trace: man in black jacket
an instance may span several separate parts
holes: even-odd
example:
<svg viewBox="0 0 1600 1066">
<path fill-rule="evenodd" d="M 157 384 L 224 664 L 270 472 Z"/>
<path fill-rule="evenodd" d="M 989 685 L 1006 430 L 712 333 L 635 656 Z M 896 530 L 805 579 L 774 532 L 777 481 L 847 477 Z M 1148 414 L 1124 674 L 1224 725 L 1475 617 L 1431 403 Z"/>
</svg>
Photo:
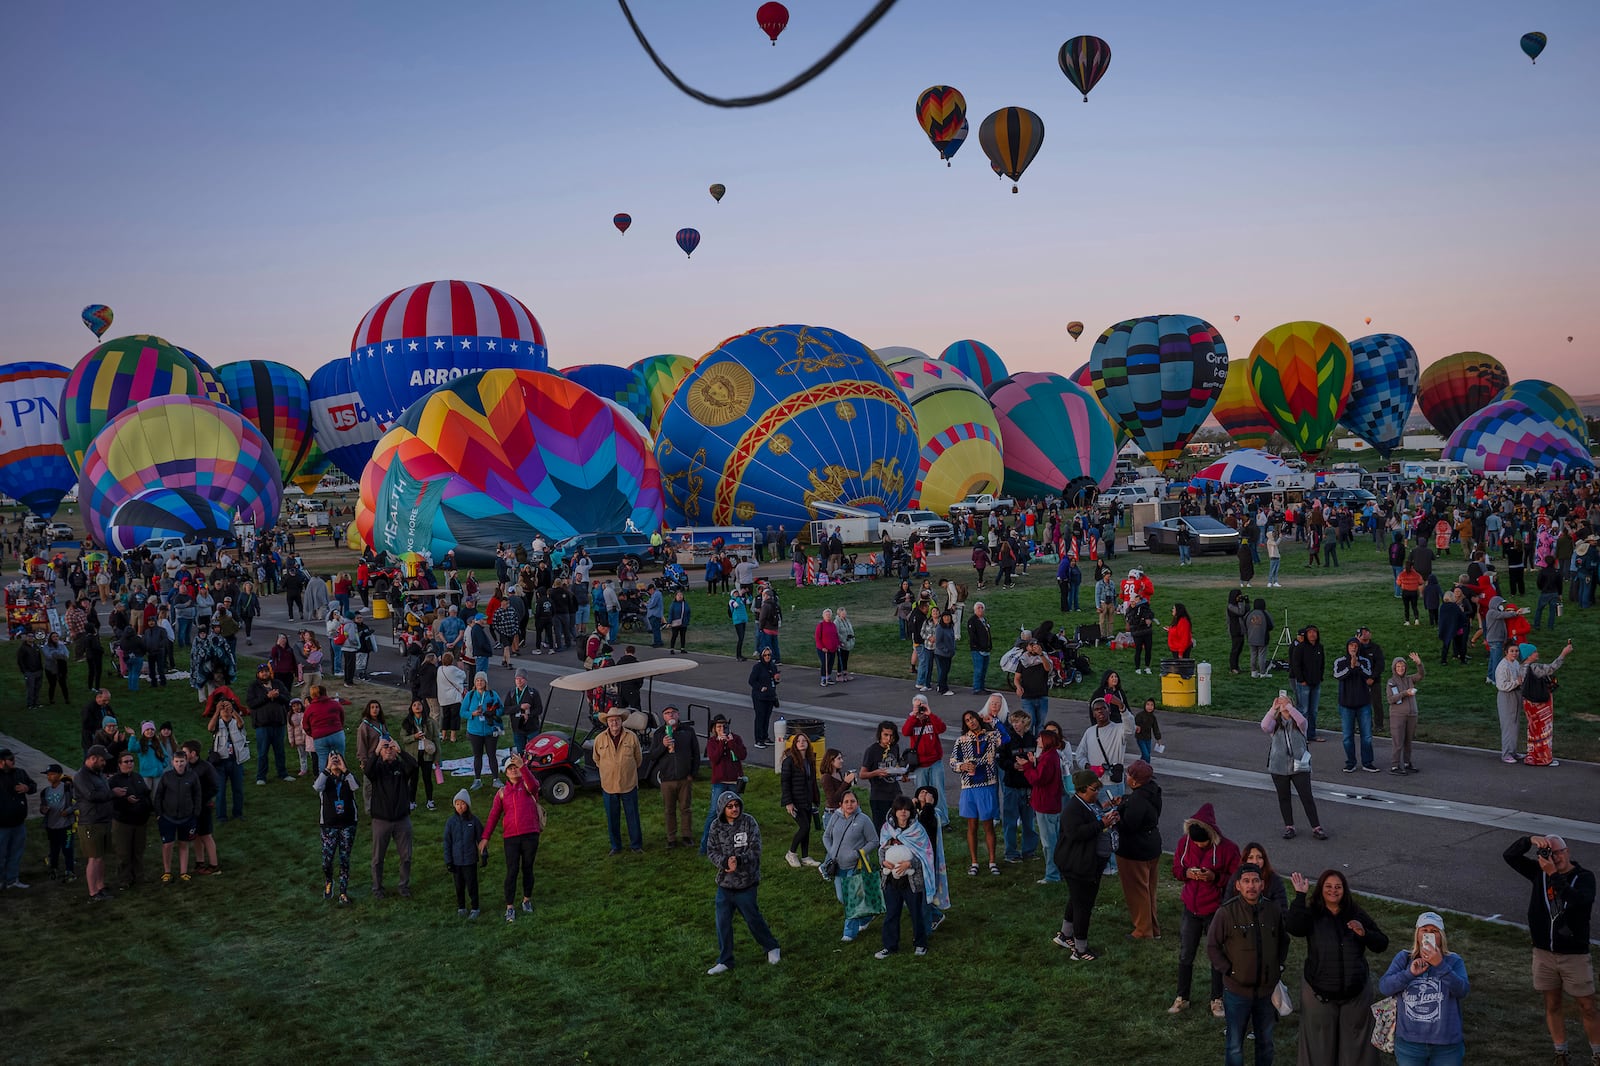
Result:
<svg viewBox="0 0 1600 1066">
<path fill-rule="evenodd" d="M 1226 1021 L 1225 1066 L 1242 1066 L 1244 1034 L 1247 1027 L 1254 1029 L 1256 1066 L 1268 1066 L 1273 1060 L 1273 1032 L 1278 1016 L 1271 999 L 1287 960 L 1289 941 L 1282 912 L 1276 903 L 1263 897 L 1264 882 L 1262 868 L 1249 862 L 1240 865 L 1234 878 L 1238 894 L 1223 904 L 1214 915 L 1207 941 L 1207 953 L 1214 969 L 1223 975 L 1223 1002 Z"/>
<path fill-rule="evenodd" d="M 26 838 L 26 822 L 28 811 L 28 796 L 37 791 L 37 785 L 26 772 L 16 767 L 14 753 L 8 748 L 0 749 L 0 888 L 25 888 L 30 887 L 20 880 L 20 866 Z"/>
<path fill-rule="evenodd" d="M 44 663 L 42 653 L 36 643 L 32 633 L 24 633 L 17 652 L 17 662 L 25 683 L 26 709 L 34 709 L 39 707 L 39 692 L 44 673 Z"/>
<path fill-rule="evenodd" d="M 1600 1013 L 1596 1006 L 1594 974 L 1589 949 L 1591 916 L 1596 894 L 1595 874 L 1572 861 L 1564 838 L 1553 836 L 1519 836 L 1504 852 L 1505 863 L 1531 883 L 1527 918 L 1533 946 L 1533 984 L 1543 997 L 1547 1027 L 1554 1045 L 1558 1065 L 1569 1062 L 1563 995 L 1573 996 L 1579 1007 L 1580 1019 L 1591 1048 L 1600 1048 Z M 1530 848 L 1536 849 L 1533 856 L 1527 855 Z"/>
<path fill-rule="evenodd" d="M 84 875 L 85 883 L 91 901 L 99 902 L 112 898 L 105 886 L 104 861 L 111 851 L 111 825 L 113 818 L 113 796 L 104 774 L 111 755 L 107 748 L 97 744 L 89 747 L 82 766 L 72 780 L 78 804 L 78 838 L 86 859 Z"/>
<path fill-rule="evenodd" d="M 537 730 L 542 713 L 542 701 L 537 689 L 528 684 L 526 668 L 519 668 L 515 671 L 513 686 L 503 694 L 502 703 L 510 722 L 513 739 L 513 752 L 520 755 Z"/>
<path fill-rule="evenodd" d="M 692 845 L 692 801 L 694 777 L 700 762 L 700 746 L 694 728 L 680 726 L 678 708 L 669 704 L 662 711 L 663 724 L 652 738 L 648 762 L 655 768 L 664 807 L 667 848 L 671 849 L 680 844 L 687 846 Z"/>
<path fill-rule="evenodd" d="M 111 692 L 107 689 L 100 689 L 92 693 L 91 699 L 82 712 L 80 725 L 82 744 L 85 751 L 95 744 L 94 735 L 101 727 L 105 717 L 116 717 L 111 705 Z"/>
<path fill-rule="evenodd" d="M 984 603 L 980 601 L 973 605 L 972 615 L 967 620 L 967 629 L 973 676 L 972 694 L 982 694 L 986 692 L 986 677 L 992 650 L 992 631 L 986 616 L 986 609 Z"/>
<path fill-rule="evenodd" d="M 1306 737 L 1308 741 L 1318 741 L 1317 716 L 1320 699 L 1320 688 L 1326 676 L 1325 650 L 1321 643 L 1318 627 L 1311 625 L 1300 630 L 1289 654 L 1289 674 L 1294 690 L 1295 702 L 1307 721 Z"/>
<path fill-rule="evenodd" d="M 288 694 L 273 675 L 269 663 L 263 661 L 257 668 L 256 677 L 247 691 L 246 700 L 254 724 L 258 759 L 256 785 L 265 785 L 269 746 L 275 754 L 278 779 L 285 782 L 293 780 L 287 773 L 285 745 L 286 729 L 289 718 Z"/>
<path fill-rule="evenodd" d="M 372 894 L 375 899 L 385 898 L 383 882 L 384 864 L 389 843 L 392 839 L 396 845 L 400 863 L 399 896 L 408 898 L 412 853 L 411 793 L 410 779 L 416 772 L 416 762 L 392 739 L 383 739 L 363 767 L 365 783 L 371 794 L 370 812 L 372 839 Z"/>
</svg>

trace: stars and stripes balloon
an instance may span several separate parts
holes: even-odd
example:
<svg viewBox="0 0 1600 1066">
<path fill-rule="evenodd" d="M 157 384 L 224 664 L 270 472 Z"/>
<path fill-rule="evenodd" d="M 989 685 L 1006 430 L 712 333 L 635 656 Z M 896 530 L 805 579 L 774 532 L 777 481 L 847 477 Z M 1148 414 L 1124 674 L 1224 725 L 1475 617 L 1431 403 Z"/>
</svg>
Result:
<svg viewBox="0 0 1600 1066">
<path fill-rule="evenodd" d="M 1159 315 L 1128 320 L 1112 325 L 1096 341 L 1090 357 L 1091 382 L 1107 415 L 1122 428 L 1158 469 L 1182 455 L 1186 444 L 1208 416 L 1227 378 L 1227 348 L 1219 331 L 1205 320 L 1189 315 Z"/>
<path fill-rule="evenodd" d="M 59 422 L 59 410 L 69 371 L 61 365 L 40 361 L 23 361 L 0 366 L 0 491 L 42 518 L 53 518 L 63 498 L 70 493 L 77 480 L 62 443 Z"/>
<path fill-rule="evenodd" d="M 1248 361 L 1249 380 L 1259 406 L 1276 428 L 1305 458 L 1313 458 L 1324 450 L 1343 412 L 1353 376 L 1353 362 L 1349 344 L 1337 330 L 1319 322 L 1299 321 L 1279 325 L 1262 336 L 1253 348 Z"/>
<path fill-rule="evenodd" d="M 204 389 L 196 366 L 178 347 L 154 335 L 132 335 L 101 344 L 83 357 L 72 370 L 64 386 L 59 415 L 59 428 L 66 454 L 75 472 L 82 471 L 84 453 L 101 429 L 116 416 L 140 401 L 163 395 L 201 395 Z"/>
<path fill-rule="evenodd" d="M 1442 436 L 1449 437 L 1462 422 L 1497 398 L 1510 382 L 1506 367 L 1496 358 L 1481 352 L 1465 351 L 1446 356 L 1423 369 L 1419 381 L 1417 399 L 1420 409 L 1429 422 Z"/>
<path fill-rule="evenodd" d="M 495 368 L 543 370 L 548 364 L 545 334 L 536 318 L 522 302 L 495 287 L 468 281 L 446 280 L 428 282 L 402 289 L 381 300 L 363 317 L 352 338 L 350 359 L 353 381 L 371 415 L 384 423 L 396 419 L 411 404 L 440 384 L 480 370 Z"/>
<path fill-rule="evenodd" d="M 1350 342 L 1353 364 L 1350 394 L 1340 422 L 1386 457 L 1400 444 L 1417 394 L 1420 371 L 1417 356 L 1411 344 L 1398 335 L 1383 333 L 1358 338 Z"/>
<path fill-rule="evenodd" d="M 1114 478 L 1116 453 L 1112 429 L 1092 393 L 1058 374 L 1025 372 L 1014 375 L 987 391 L 996 414 L 1004 444 L 1005 492 L 1018 498 L 1056 496 L 1072 500 L 1088 488 L 1108 488 Z"/>
<path fill-rule="evenodd" d="M 1196 472 L 1190 480 L 1194 481 L 1229 486 L 1267 482 L 1276 477 L 1293 474 L 1293 469 L 1276 457 L 1255 449 L 1240 449 L 1209 465 Z"/>
<path fill-rule="evenodd" d="M 915 416 L 920 447 L 915 485 L 907 506 L 946 513 L 951 505 L 973 493 L 1000 492 L 1004 479 L 1003 445 L 998 420 L 981 387 L 950 364 L 918 354 L 894 359 L 885 365 L 907 399 Z"/>
<path fill-rule="evenodd" d="M 384 432 L 382 425 L 371 415 L 353 383 L 350 359 L 342 357 L 330 361 L 317 369 L 308 382 L 311 428 L 316 444 L 334 466 L 352 480 L 359 480 L 378 440 Z"/>
<path fill-rule="evenodd" d="M 978 340 L 965 339 L 957 341 L 946 347 L 940 355 L 939 359 L 954 366 L 985 390 L 1010 375 L 1001 358 L 992 347 Z"/>
</svg>

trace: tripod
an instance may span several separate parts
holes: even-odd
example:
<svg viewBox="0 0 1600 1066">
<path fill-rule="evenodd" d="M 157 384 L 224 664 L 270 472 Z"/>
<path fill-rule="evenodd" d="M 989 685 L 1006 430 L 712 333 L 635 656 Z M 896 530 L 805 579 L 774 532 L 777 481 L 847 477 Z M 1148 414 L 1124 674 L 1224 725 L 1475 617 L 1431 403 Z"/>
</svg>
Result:
<svg viewBox="0 0 1600 1066">
<path fill-rule="evenodd" d="M 1288 667 L 1287 655 L 1294 643 L 1294 635 L 1289 620 L 1288 609 L 1285 607 L 1283 625 L 1269 658 L 1266 676 L 1270 676 L 1274 668 L 1281 669 L 1287 671 Z"/>
</svg>

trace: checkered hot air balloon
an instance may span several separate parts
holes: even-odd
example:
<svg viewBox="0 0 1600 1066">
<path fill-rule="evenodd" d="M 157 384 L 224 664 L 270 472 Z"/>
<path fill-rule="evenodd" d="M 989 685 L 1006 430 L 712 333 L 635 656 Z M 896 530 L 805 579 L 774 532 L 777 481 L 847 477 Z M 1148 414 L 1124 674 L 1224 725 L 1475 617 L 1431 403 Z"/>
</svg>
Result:
<svg viewBox="0 0 1600 1066">
<path fill-rule="evenodd" d="M 1452 433 L 1441 455 L 1441 459 L 1462 462 L 1476 473 L 1505 471 L 1512 464 L 1526 465 L 1556 476 L 1566 475 L 1576 470 L 1594 471 L 1594 462 L 1586 447 L 1540 412 L 1517 400 L 1497 400 L 1469 416 Z"/>
<path fill-rule="evenodd" d="M 1339 422 L 1386 457 L 1400 444 L 1417 394 L 1420 373 L 1415 349 L 1402 337 L 1385 333 L 1360 337 L 1350 342 L 1353 364 L 1350 396 Z"/>
</svg>

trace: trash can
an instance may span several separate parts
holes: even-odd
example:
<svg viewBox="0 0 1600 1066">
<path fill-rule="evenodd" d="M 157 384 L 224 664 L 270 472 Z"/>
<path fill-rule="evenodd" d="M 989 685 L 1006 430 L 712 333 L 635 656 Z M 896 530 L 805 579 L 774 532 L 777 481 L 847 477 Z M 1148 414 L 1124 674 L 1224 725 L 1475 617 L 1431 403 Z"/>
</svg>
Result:
<svg viewBox="0 0 1600 1066">
<path fill-rule="evenodd" d="M 825 723 L 821 720 L 803 717 L 787 718 L 780 716 L 777 720 L 775 728 L 775 769 L 781 768 L 784 753 L 787 747 L 789 736 L 796 733 L 804 733 L 810 741 L 810 752 L 819 777 L 821 776 L 822 756 L 825 750 Z"/>
<path fill-rule="evenodd" d="M 1197 702 L 1197 664 L 1193 659 L 1162 659 L 1161 672 L 1162 702 L 1164 706 L 1172 708 L 1193 708 Z"/>
<path fill-rule="evenodd" d="M 371 602 L 372 614 L 374 620 L 382 620 L 390 617 L 390 605 L 386 598 L 380 597 L 373 598 Z"/>
<path fill-rule="evenodd" d="M 1212 666 L 1207 660 L 1198 664 L 1197 677 L 1197 701 L 1199 706 L 1210 706 L 1212 702 L 1211 684 L 1212 676 Z"/>
</svg>

